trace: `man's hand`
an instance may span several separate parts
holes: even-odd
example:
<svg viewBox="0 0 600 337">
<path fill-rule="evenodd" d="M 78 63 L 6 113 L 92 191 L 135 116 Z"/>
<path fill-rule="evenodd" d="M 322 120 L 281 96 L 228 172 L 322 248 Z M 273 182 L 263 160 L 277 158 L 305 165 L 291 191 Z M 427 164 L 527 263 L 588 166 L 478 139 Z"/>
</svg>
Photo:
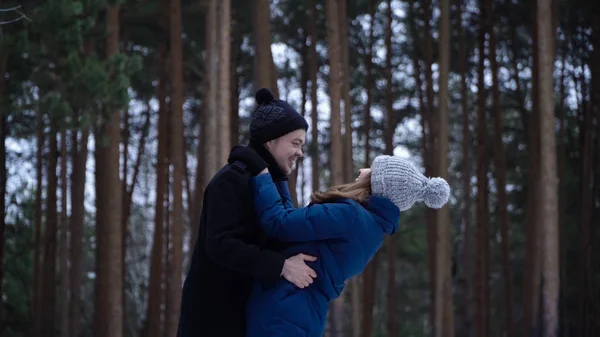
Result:
<svg viewBox="0 0 600 337">
<path fill-rule="evenodd" d="M 304 288 L 308 286 L 313 283 L 313 278 L 318 277 L 315 271 L 306 265 L 305 261 L 316 261 L 317 258 L 315 257 L 303 254 L 299 254 L 285 260 L 282 272 L 282 276 L 287 280 L 295 285 L 299 288 Z"/>
</svg>

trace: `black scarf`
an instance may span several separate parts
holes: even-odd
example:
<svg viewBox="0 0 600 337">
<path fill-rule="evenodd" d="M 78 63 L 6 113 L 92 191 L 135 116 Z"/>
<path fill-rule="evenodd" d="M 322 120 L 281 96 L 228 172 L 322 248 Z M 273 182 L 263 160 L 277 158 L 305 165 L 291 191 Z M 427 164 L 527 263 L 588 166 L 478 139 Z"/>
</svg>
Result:
<svg viewBox="0 0 600 337">
<path fill-rule="evenodd" d="M 267 162 L 269 171 L 274 181 L 283 181 L 288 180 L 288 176 L 284 174 L 284 173 L 279 166 L 272 155 L 263 144 L 257 144 L 251 141 L 248 147 L 253 149 Z"/>
</svg>

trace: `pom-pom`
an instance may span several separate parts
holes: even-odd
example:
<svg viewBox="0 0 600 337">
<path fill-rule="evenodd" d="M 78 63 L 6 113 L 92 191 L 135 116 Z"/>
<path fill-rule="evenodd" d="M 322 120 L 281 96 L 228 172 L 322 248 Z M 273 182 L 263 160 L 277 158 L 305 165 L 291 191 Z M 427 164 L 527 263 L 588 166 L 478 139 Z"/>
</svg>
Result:
<svg viewBox="0 0 600 337">
<path fill-rule="evenodd" d="M 262 105 L 270 102 L 274 100 L 275 99 L 273 94 L 266 88 L 261 88 L 256 92 L 255 97 L 256 102 L 258 105 Z"/>
<path fill-rule="evenodd" d="M 444 179 L 440 178 L 431 178 L 428 182 L 423 196 L 424 202 L 428 207 L 438 209 L 444 206 L 448 201 L 450 192 L 450 188 L 448 183 Z"/>
</svg>

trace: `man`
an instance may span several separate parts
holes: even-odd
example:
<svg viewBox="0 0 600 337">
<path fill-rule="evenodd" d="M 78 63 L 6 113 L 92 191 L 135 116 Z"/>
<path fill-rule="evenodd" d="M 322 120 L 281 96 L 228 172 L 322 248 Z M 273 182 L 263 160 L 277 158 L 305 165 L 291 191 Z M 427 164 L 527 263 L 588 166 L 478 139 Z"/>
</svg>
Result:
<svg viewBox="0 0 600 337">
<path fill-rule="evenodd" d="M 253 116 L 250 127 L 250 145 L 233 147 L 228 162 L 212 179 L 207 186 L 204 195 L 199 231 L 189 271 L 183 287 L 178 337 L 245 337 L 246 306 L 250 290 L 255 278 L 268 282 L 277 282 L 281 276 L 300 288 L 309 286 L 317 275 L 304 261 L 315 261 L 315 257 L 300 254 L 289 257 L 272 250 L 267 250 L 267 239 L 260 229 L 254 211 L 249 178 L 268 167 L 287 206 L 292 207 L 286 180 L 296 160 L 302 156 L 302 148 L 308 126 L 304 118 L 285 101 L 275 99 L 267 89 L 260 89 L 255 96 L 258 106 Z"/>
</svg>

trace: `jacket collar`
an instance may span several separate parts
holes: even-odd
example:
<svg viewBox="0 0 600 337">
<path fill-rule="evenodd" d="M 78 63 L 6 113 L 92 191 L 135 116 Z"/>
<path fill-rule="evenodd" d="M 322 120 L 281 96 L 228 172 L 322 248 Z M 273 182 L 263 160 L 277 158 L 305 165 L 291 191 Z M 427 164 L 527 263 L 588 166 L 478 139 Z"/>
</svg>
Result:
<svg viewBox="0 0 600 337">
<path fill-rule="evenodd" d="M 266 161 L 268 165 L 269 171 L 274 181 L 284 181 L 288 180 L 288 176 L 284 174 L 272 155 L 266 148 L 263 144 L 257 144 L 254 142 L 249 142 L 248 147 L 253 149 Z"/>
<path fill-rule="evenodd" d="M 381 227 L 385 233 L 392 234 L 396 232 L 398 228 L 400 217 L 400 210 L 390 199 L 379 196 L 370 196 L 363 205 L 366 209 L 372 213 L 376 221 Z"/>
</svg>

